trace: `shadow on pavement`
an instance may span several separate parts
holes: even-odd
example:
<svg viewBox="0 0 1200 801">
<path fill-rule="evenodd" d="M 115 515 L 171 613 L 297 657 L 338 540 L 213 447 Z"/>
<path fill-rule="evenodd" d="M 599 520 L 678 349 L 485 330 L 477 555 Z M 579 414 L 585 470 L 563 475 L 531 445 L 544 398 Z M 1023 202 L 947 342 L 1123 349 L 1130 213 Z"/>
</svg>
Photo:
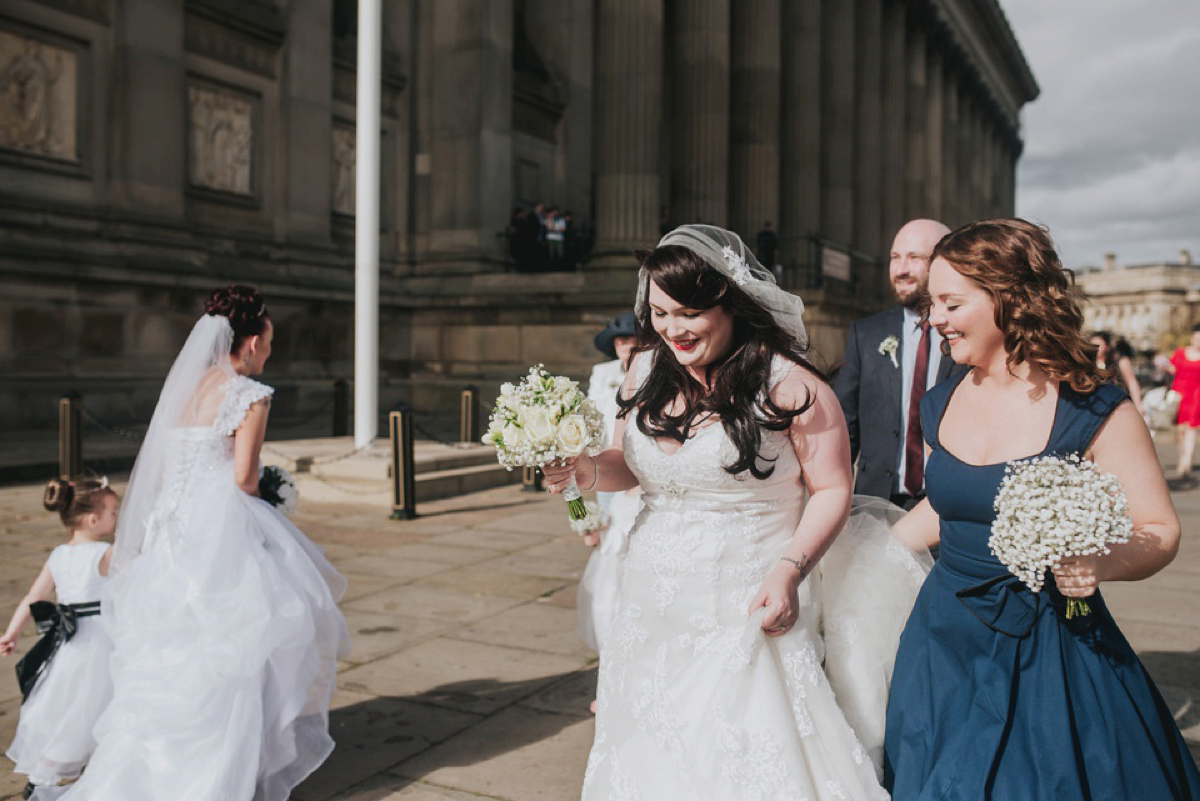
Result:
<svg viewBox="0 0 1200 801">
<path fill-rule="evenodd" d="M 408 783 L 404 779 L 418 779 L 444 767 L 474 765 L 554 736 L 561 730 L 591 716 L 587 709 L 595 690 L 595 669 L 590 669 L 515 681 L 475 679 L 445 684 L 413 696 L 373 698 L 331 710 L 329 727 L 337 746 L 325 764 L 293 792 L 294 801 L 326 801 L 387 771 L 397 776 L 384 782 L 392 792 Z M 364 794 L 354 791 L 354 798 L 370 799 L 375 796 L 364 788 Z"/>
<path fill-rule="evenodd" d="M 1139 653 L 1139 657 L 1156 683 L 1162 690 L 1180 728 L 1186 732 L 1200 724 L 1200 649 L 1189 652 L 1168 652 L 1156 651 Z"/>
</svg>

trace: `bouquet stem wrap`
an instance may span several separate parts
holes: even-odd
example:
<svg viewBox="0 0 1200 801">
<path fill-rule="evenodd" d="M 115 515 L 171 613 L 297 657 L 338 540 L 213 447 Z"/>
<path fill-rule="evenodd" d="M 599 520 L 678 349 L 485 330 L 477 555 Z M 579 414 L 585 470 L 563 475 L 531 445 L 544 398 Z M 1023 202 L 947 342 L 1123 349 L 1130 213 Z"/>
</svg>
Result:
<svg viewBox="0 0 1200 801">
<path fill-rule="evenodd" d="M 562 495 L 568 506 L 568 512 L 572 521 L 577 521 L 585 519 L 589 516 L 589 512 L 583 500 L 581 492 L 573 475 L 569 483 L 563 490 Z"/>
</svg>

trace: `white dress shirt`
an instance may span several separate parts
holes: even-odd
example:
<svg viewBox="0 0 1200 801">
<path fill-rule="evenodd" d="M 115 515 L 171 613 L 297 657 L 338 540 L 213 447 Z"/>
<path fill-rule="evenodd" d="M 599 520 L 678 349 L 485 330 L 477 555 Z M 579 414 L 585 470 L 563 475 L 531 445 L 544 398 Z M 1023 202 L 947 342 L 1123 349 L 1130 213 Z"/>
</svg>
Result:
<svg viewBox="0 0 1200 801">
<path fill-rule="evenodd" d="M 899 462 L 897 492 L 905 492 L 906 467 L 905 448 L 907 437 L 911 390 L 921 336 L 920 315 L 908 308 L 904 308 L 901 344 L 901 368 L 902 376 Z M 930 327 L 930 349 L 926 385 L 927 390 L 936 384 L 942 355 L 942 338 L 937 329 Z"/>
</svg>

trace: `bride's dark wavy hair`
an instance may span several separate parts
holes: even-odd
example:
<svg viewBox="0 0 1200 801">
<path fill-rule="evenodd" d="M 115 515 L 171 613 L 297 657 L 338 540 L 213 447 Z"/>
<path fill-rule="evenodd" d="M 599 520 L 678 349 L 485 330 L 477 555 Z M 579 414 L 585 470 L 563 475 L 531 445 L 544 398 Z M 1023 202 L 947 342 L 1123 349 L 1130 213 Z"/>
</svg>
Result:
<svg viewBox="0 0 1200 801">
<path fill-rule="evenodd" d="M 766 391 L 775 354 L 799 364 L 825 382 L 829 378 L 806 359 L 806 352 L 774 320 L 772 315 L 690 249 L 674 244 L 636 253 L 647 275 L 646 281 L 656 283 L 666 294 L 686 308 L 702 312 L 720 306 L 733 314 L 733 336 L 730 351 L 709 367 L 712 387 L 710 394 L 680 364 L 663 338 L 655 332 L 648 302 L 637 315 L 638 350 L 653 352 L 653 367 L 630 399 L 618 397 L 621 418 L 635 410 L 638 429 L 648 437 L 673 439 L 683 445 L 697 420 L 716 415 L 739 452 L 736 460 L 723 468 L 733 476 L 746 472 L 761 480 L 773 474 L 774 465 L 759 466 L 763 430 L 784 431 L 815 402 L 810 394 L 798 409 L 785 409 L 776 404 Z M 677 397 L 684 401 L 678 414 L 669 414 L 668 409 Z M 641 288 L 648 298 L 649 284 Z"/>
</svg>

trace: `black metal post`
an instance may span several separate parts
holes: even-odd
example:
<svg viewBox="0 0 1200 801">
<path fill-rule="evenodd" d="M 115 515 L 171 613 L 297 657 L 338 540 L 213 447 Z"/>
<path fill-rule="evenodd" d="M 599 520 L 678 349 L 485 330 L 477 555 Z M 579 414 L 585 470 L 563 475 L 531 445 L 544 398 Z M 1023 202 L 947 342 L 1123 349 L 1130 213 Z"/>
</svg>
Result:
<svg viewBox="0 0 1200 801">
<path fill-rule="evenodd" d="M 529 492 L 538 492 L 542 491 L 543 487 L 542 481 L 543 475 L 539 469 L 534 467 L 524 467 L 522 475 L 522 491 Z"/>
<path fill-rule="evenodd" d="M 59 403 L 59 435 L 58 439 L 59 475 L 62 480 L 72 480 L 82 472 L 82 397 L 77 391 L 61 397 Z"/>
<path fill-rule="evenodd" d="M 333 388 L 333 409 L 332 436 L 337 437 L 349 436 L 349 417 L 350 407 L 348 382 L 343 378 L 339 378 L 334 381 Z"/>
<path fill-rule="evenodd" d="M 389 412 L 389 425 L 391 453 L 392 503 L 391 519 L 408 520 L 416 517 L 413 412 L 402 406 L 399 411 Z"/>
<path fill-rule="evenodd" d="M 462 390 L 460 408 L 461 423 L 460 428 L 460 442 L 467 443 L 478 443 L 481 435 L 480 430 L 480 409 L 479 388 L 473 385 L 469 385 Z"/>
</svg>

